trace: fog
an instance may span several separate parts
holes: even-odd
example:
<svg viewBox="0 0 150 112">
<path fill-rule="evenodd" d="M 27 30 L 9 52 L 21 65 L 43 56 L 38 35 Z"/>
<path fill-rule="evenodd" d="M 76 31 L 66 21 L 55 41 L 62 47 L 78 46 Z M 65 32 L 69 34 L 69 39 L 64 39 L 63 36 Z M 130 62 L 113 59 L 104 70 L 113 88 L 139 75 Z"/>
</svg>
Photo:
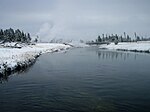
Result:
<svg viewBox="0 0 150 112">
<path fill-rule="evenodd" d="M 148 0 L 32 0 L 28 1 L 22 0 L 1 0 L 0 9 L 0 18 L 1 22 L 0 23 L 1 28 L 18 28 L 31 33 L 33 37 L 38 35 L 42 41 L 49 41 L 52 39 L 57 38 L 78 40 L 80 39 L 87 40 L 91 40 L 97 38 L 97 35 L 101 35 L 102 33 L 106 34 L 123 34 L 124 31 L 132 37 L 134 32 L 145 37 L 149 37 L 150 35 L 149 28 L 150 30 L 150 1 Z"/>
</svg>

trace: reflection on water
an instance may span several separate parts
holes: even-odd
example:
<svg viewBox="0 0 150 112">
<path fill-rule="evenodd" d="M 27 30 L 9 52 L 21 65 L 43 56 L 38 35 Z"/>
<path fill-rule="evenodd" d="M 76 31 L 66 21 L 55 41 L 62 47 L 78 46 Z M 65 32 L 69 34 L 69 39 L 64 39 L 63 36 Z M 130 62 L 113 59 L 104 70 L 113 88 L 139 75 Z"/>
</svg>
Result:
<svg viewBox="0 0 150 112">
<path fill-rule="evenodd" d="M 96 52 L 96 53 L 100 59 L 113 59 L 111 60 L 115 59 L 119 59 L 126 60 L 129 58 L 133 58 L 135 61 L 136 59 L 138 55 L 139 54 L 133 53 L 132 54 L 128 52 L 112 51 L 104 50 L 99 50 L 97 51 Z"/>
<path fill-rule="evenodd" d="M 0 74 L 0 84 L 4 82 L 7 82 L 8 80 L 8 75 L 6 75 Z"/>
<path fill-rule="evenodd" d="M 28 71 L 12 77 L 9 77 L 9 82 L 4 84 L 0 84 L 0 111 L 5 112 L 69 112 L 149 112 L 150 108 L 149 106 L 150 102 L 150 74 L 149 76 L 150 70 L 149 68 L 150 64 L 149 55 L 142 55 L 133 53 L 125 52 L 118 52 L 114 51 L 100 50 L 97 48 L 83 48 L 79 49 L 75 49 L 71 50 L 66 53 L 52 54 L 44 54 L 40 56 L 38 61 Z M 2 82 L 7 81 L 8 77 L 1 78 Z"/>
<path fill-rule="evenodd" d="M 34 65 L 35 61 L 33 63 L 26 67 L 10 72 L 6 72 L 5 74 L 0 74 L 0 84 L 7 82 L 8 82 L 10 74 L 11 75 L 18 75 L 28 72 L 31 66 L 32 67 Z"/>
</svg>

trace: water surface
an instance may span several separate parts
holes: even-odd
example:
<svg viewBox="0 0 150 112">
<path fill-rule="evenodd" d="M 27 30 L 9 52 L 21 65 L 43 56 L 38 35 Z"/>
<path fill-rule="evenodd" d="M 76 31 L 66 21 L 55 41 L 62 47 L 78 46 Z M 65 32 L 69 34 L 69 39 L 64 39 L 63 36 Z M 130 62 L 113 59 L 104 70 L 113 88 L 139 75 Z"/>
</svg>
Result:
<svg viewBox="0 0 150 112">
<path fill-rule="evenodd" d="M 149 112 L 150 110 L 150 55 L 146 54 L 139 54 L 127 52 L 121 52 L 102 50 L 92 47 L 94 48 L 82 48 L 69 50 L 68 52 L 62 53 L 54 53 L 44 54 L 38 58 L 37 62 L 29 69 L 26 71 L 18 74 L 12 75 L 6 78 L 1 79 L 0 90 L 0 111 L 3 112 L 75 112 L 73 111 L 82 112 L 145 112 Z"/>
</svg>

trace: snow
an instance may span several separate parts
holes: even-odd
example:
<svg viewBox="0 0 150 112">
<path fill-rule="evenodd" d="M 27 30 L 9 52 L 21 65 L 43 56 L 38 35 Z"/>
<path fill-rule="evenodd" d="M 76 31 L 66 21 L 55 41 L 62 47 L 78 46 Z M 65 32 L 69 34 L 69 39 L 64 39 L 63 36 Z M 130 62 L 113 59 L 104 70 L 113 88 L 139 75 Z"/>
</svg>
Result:
<svg viewBox="0 0 150 112">
<path fill-rule="evenodd" d="M 137 52 L 140 51 L 138 52 L 144 51 L 142 52 L 146 51 L 150 51 L 150 41 L 143 41 L 139 42 L 125 42 L 119 43 L 116 45 L 113 43 L 112 43 L 108 45 L 104 44 L 105 45 L 100 45 L 100 48 L 103 49 L 118 50 L 123 50 L 132 51 L 136 50 Z"/>
<path fill-rule="evenodd" d="M 4 45 L 2 45 L 6 47 L 1 46 L 0 49 L 0 73 L 2 73 L 4 71 L 5 67 L 6 64 L 8 68 L 9 67 L 10 67 L 12 71 L 17 65 L 17 63 L 28 63 L 29 60 L 35 60 L 36 56 L 41 54 L 44 53 L 59 51 L 68 49 L 69 48 L 71 47 L 68 45 L 61 44 L 43 43 L 38 43 L 35 45 L 22 45 L 22 48 L 21 49 L 17 48 L 13 48 L 7 47 L 6 46 L 6 45 L 8 46 L 14 46 L 16 44 L 14 43 L 8 43 L 10 44 L 6 43 L 8 44 Z"/>
<path fill-rule="evenodd" d="M 6 47 L 19 48 L 27 46 L 27 44 L 14 42 L 9 42 L 1 44 L 1 46 Z"/>
<path fill-rule="evenodd" d="M 70 45 L 74 47 L 81 48 L 85 47 L 89 47 L 90 46 L 84 43 L 82 43 L 78 41 L 73 41 L 67 44 Z"/>
</svg>

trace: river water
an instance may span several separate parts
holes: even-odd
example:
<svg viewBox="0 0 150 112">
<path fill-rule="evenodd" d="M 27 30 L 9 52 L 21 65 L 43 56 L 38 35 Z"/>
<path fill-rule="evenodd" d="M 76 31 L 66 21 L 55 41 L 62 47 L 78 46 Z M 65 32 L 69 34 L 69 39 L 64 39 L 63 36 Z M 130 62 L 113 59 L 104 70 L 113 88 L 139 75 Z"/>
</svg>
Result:
<svg viewBox="0 0 150 112">
<path fill-rule="evenodd" d="M 78 48 L 67 51 L 69 52 L 54 53 L 44 54 L 40 56 L 34 65 L 24 72 L 12 75 L 4 79 L 1 79 L 0 90 L 0 112 L 150 112 L 150 54 L 142 54 L 126 52 L 119 52 L 113 51 L 101 50 L 95 47 L 91 48 Z"/>
</svg>

